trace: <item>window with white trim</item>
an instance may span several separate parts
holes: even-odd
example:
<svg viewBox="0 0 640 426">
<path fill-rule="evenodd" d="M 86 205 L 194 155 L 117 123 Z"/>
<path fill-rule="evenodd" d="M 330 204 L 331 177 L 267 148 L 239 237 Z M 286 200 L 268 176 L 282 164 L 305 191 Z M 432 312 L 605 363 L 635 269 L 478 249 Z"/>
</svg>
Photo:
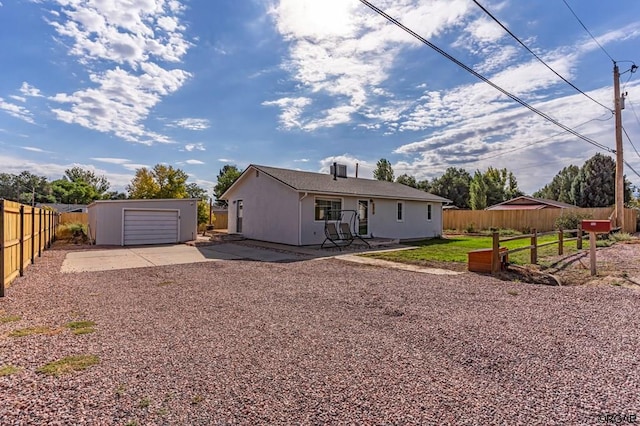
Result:
<svg viewBox="0 0 640 426">
<path fill-rule="evenodd" d="M 432 219 L 432 204 L 427 204 L 427 221 L 431 221 Z"/>
<path fill-rule="evenodd" d="M 398 202 L 397 203 L 397 221 L 402 222 L 404 219 L 404 202 L 400 201 Z"/>
<path fill-rule="evenodd" d="M 315 198 L 315 221 L 332 220 L 340 220 L 340 211 L 342 208 L 342 199 L 329 199 Z"/>
</svg>

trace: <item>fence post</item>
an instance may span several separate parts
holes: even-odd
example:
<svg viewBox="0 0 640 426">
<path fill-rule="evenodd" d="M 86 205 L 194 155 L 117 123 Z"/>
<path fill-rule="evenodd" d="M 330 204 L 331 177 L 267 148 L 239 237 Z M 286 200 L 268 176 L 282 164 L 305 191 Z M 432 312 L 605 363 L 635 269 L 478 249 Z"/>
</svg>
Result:
<svg viewBox="0 0 640 426">
<path fill-rule="evenodd" d="M 32 206 L 31 209 L 31 264 L 35 264 L 35 217 L 36 219 L 35 212 L 35 207 Z"/>
<path fill-rule="evenodd" d="M 493 232 L 493 238 L 492 257 L 492 261 L 491 268 L 492 274 L 497 274 L 500 269 L 500 263 L 499 240 L 499 232 Z"/>
<path fill-rule="evenodd" d="M 530 260 L 531 265 L 532 264 L 537 264 L 537 231 L 538 230 L 534 229 L 532 230 L 531 239 Z"/>
<path fill-rule="evenodd" d="M 5 249 L 6 251 L 5 242 L 4 221 L 4 217 L 5 201 L 0 199 L 0 297 L 5 297 Z"/>
<path fill-rule="evenodd" d="M 25 237 L 24 239 L 25 234 L 24 223 L 24 207 L 26 207 L 22 204 L 20 205 L 19 214 L 20 214 L 19 221 L 20 228 L 19 247 L 20 252 L 19 255 L 19 274 L 21 277 L 24 276 L 24 243 Z"/>
<path fill-rule="evenodd" d="M 563 255 L 563 238 L 564 234 L 562 229 L 559 229 L 558 234 L 558 255 Z"/>
<path fill-rule="evenodd" d="M 42 231 L 43 225 L 43 211 L 40 207 L 39 212 L 39 221 L 38 242 L 38 257 L 41 257 L 42 251 L 42 247 L 43 229 Z"/>
<path fill-rule="evenodd" d="M 49 248 L 51 247 L 52 235 L 51 233 L 52 229 L 52 213 L 51 209 L 46 211 L 47 219 L 47 243 L 46 247 Z"/>
<path fill-rule="evenodd" d="M 582 244 L 583 232 L 580 226 L 579 225 L 577 232 L 577 249 L 580 250 L 582 249 Z"/>
</svg>

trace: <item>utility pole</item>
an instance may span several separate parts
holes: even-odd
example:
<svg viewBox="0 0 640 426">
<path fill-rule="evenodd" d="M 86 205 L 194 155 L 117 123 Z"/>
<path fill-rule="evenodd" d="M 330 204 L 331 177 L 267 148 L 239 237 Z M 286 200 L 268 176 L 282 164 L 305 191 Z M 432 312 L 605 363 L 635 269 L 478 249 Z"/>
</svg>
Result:
<svg viewBox="0 0 640 426">
<path fill-rule="evenodd" d="M 620 82 L 619 83 L 620 73 L 616 62 L 614 62 L 613 74 L 614 78 L 614 96 L 615 118 L 616 157 L 616 173 L 615 177 L 616 181 L 615 190 L 615 206 L 616 226 L 624 230 L 624 174 L 623 167 L 624 163 L 623 150 L 621 105 Z"/>
</svg>

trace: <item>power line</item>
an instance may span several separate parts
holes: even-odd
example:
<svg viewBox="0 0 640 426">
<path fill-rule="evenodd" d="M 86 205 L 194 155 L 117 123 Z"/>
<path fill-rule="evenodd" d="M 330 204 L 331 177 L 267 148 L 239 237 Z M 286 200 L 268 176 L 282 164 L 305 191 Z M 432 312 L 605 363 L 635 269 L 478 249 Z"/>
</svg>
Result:
<svg viewBox="0 0 640 426">
<path fill-rule="evenodd" d="M 559 132 L 557 133 L 537 141 L 515 148 L 492 155 L 484 157 L 478 158 L 468 161 L 461 162 L 458 164 L 472 163 L 495 158 L 517 151 L 529 148 L 534 145 L 538 144 L 565 134 L 565 132 Z M 578 128 L 593 121 L 605 121 L 609 120 L 614 116 L 612 111 L 611 114 L 608 118 L 604 119 L 592 119 L 579 124 L 574 127 Z"/>
<path fill-rule="evenodd" d="M 579 138 L 601 149 L 614 154 L 615 150 L 601 144 L 590 138 L 581 134 L 575 130 L 561 123 L 547 114 L 539 110 L 518 97 L 499 86 L 440 48 L 401 23 L 399 21 L 366 0 L 359 1 L 389 21 L 431 48 L 457 65 L 521 105 L 559 127 Z"/>
<path fill-rule="evenodd" d="M 612 62 L 616 62 L 608 52 L 604 48 L 593 35 L 578 16 L 567 2 L 566 0 L 563 0 L 564 3 L 571 12 L 576 19 L 581 25 L 584 29 L 594 41 L 600 48 L 609 58 Z"/>
<path fill-rule="evenodd" d="M 603 104 L 592 97 L 580 89 L 560 74 L 549 65 L 540 57 L 534 52 L 523 42 L 508 28 L 499 20 L 488 10 L 476 0 L 472 1 L 481 9 L 499 25 L 510 35 L 523 47 L 537 59 L 541 63 L 552 72 L 570 86 L 580 93 L 588 98 L 592 101 L 606 109 L 612 112 L 612 109 Z"/>
<path fill-rule="evenodd" d="M 640 154 L 633 143 L 629 135 L 624 127 L 622 127 L 622 129 L 626 136 L 629 142 L 638 156 L 640 157 Z"/>
</svg>

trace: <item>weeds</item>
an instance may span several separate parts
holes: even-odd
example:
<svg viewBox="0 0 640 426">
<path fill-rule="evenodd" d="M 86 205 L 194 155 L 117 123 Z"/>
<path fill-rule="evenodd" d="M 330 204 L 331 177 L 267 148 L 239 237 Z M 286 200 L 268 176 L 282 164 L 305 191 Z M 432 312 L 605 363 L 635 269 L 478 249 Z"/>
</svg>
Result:
<svg viewBox="0 0 640 426">
<path fill-rule="evenodd" d="M 70 329 L 74 335 L 80 335 L 87 334 L 95 332 L 94 325 L 95 327 L 95 322 L 91 321 L 74 321 L 66 324 L 65 327 Z"/>
<path fill-rule="evenodd" d="M 12 365 L 6 365 L 2 367 L 0 367 L 0 377 L 4 376 L 8 376 L 16 373 L 20 371 L 21 369 Z"/>
<path fill-rule="evenodd" d="M 38 334 L 47 334 L 53 331 L 50 327 L 44 326 L 37 326 L 33 327 L 29 327 L 15 330 L 11 331 L 8 335 L 10 337 L 23 337 Z"/>
<path fill-rule="evenodd" d="M 70 356 L 48 363 L 43 366 L 38 368 L 36 372 L 57 377 L 63 374 L 84 370 L 91 366 L 99 363 L 99 358 L 94 355 L 78 355 L 76 356 Z"/>
<path fill-rule="evenodd" d="M 21 317 L 16 315 L 7 315 L 9 316 L 0 317 L 0 323 L 4 323 L 13 322 L 21 320 Z"/>
</svg>

